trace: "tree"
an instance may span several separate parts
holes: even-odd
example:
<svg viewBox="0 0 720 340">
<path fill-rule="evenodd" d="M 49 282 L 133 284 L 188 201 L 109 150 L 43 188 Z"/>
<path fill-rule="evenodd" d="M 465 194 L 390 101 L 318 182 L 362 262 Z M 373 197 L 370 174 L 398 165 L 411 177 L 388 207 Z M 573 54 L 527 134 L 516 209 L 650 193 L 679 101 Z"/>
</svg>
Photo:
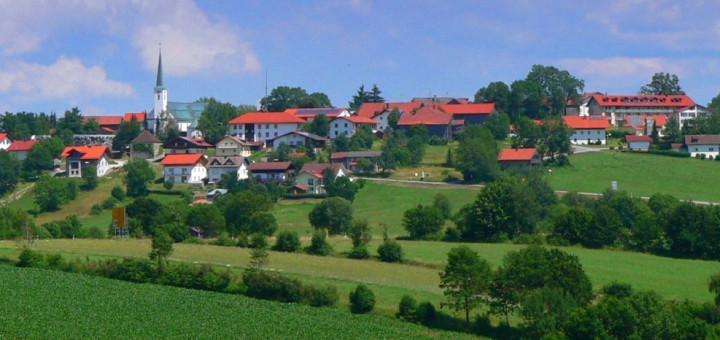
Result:
<svg viewBox="0 0 720 340">
<path fill-rule="evenodd" d="M 441 193 L 437 193 L 433 198 L 433 207 L 437 208 L 442 214 L 443 218 L 448 219 L 451 217 L 451 209 L 452 211 L 450 200 L 445 195 Z"/>
<path fill-rule="evenodd" d="M 490 130 L 496 140 L 503 140 L 507 138 L 509 130 L 510 123 L 510 119 L 508 115 L 501 111 L 491 115 L 483 125 Z"/>
<path fill-rule="evenodd" d="M 499 172 L 499 168 L 497 164 L 497 158 L 498 154 L 497 145 L 491 132 L 486 128 L 476 125 L 467 126 L 460 139 L 459 145 L 456 152 L 456 167 L 463 175 L 464 182 L 475 183 L 481 181 L 491 181 L 497 178 Z"/>
<path fill-rule="evenodd" d="M 124 151 L 129 143 L 140 134 L 141 130 L 141 124 L 137 120 L 134 114 L 130 122 L 122 122 L 116 135 L 113 139 L 112 144 L 112 149 L 116 151 Z"/>
<path fill-rule="evenodd" d="M 331 197 L 325 199 L 314 207 L 309 214 L 309 220 L 311 225 L 317 229 L 326 229 L 329 235 L 344 233 L 352 220 L 353 208 L 349 200 L 339 197 Z"/>
<path fill-rule="evenodd" d="M 223 213 L 227 226 L 227 231 L 232 235 L 238 235 L 242 233 L 250 234 L 249 231 L 250 217 L 257 213 L 271 211 L 273 202 L 269 195 L 257 192 L 258 189 L 248 189 L 225 195 L 217 203 L 218 207 Z M 246 183 L 249 181 L 240 181 Z"/>
<path fill-rule="evenodd" d="M 382 91 L 380 90 L 376 84 L 373 84 L 373 86 L 369 94 L 368 98 L 370 102 L 376 103 L 380 103 L 385 102 L 385 99 L 381 96 L 380 95 Z"/>
<path fill-rule="evenodd" d="M 308 93 L 300 87 L 279 86 L 272 90 L 269 96 L 261 99 L 261 109 L 268 111 L 275 112 L 283 111 L 288 108 L 296 108 L 300 107 L 301 98 L 308 97 Z"/>
<path fill-rule="evenodd" d="M 559 115 L 565 114 L 565 106 L 568 99 L 575 99 L 579 97 L 579 94 L 583 92 L 584 86 L 584 81 L 573 76 L 567 71 L 558 69 L 552 66 L 533 65 L 525 80 L 538 84 L 543 95 L 545 104 L 550 114 Z"/>
<path fill-rule="evenodd" d="M 51 177 L 47 175 L 42 175 L 36 183 L 35 187 L 33 188 L 34 200 L 36 204 L 40 207 L 41 211 L 57 211 L 61 205 L 75 198 L 75 194 L 73 191 L 74 182 L 70 181 L 67 182 L 59 178 Z M 76 192 L 78 188 L 74 188 Z"/>
<path fill-rule="evenodd" d="M 402 223 L 404 229 L 410 234 L 410 238 L 415 239 L 433 238 L 437 237 L 445 222 L 442 211 L 433 206 L 425 206 L 420 204 L 404 212 Z"/>
<path fill-rule="evenodd" d="M 351 149 L 356 151 L 361 150 L 367 150 L 371 149 L 374 141 L 375 137 L 370 126 L 368 125 L 361 125 L 356 131 L 353 135 L 350 140 Z"/>
<path fill-rule="evenodd" d="M 207 142 L 214 145 L 226 135 L 228 127 L 228 121 L 245 112 L 240 112 L 236 107 L 229 103 L 218 102 L 215 98 L 203 98 L 199 100 L 205 103 L 205 107 L 198 120 L 197 129 L 201 131 L 204 138 Z M 252 112 L 256 108 L 252 107 Z"/>
<path fill-rule="evenodd" d="M 203 236 L 208 238 L 219 234 L 225 230 L 226 226 L 226 222 L 224 217 L 216 205 L 197 205 L 192 207 L 191 207 L 186 220 L 186 225 L 198 228 L 202 231 Z"/>
<path fill-rule="evenodd" d="M 100 125 L 96 119 L 93 118 L 88 120 L 83 124 L 82 131 L 82 133 L 87 134 L 93 134 L 97 133 L 100 129 Z"/>
<path fill-rule="evenodd" d="M 543 121 L 541 129 L 543 137 L 538 146 L 538 151 L 545 157 L 549 157 L 551 163 L 560 165 L 564 165 L 568 163 L 567 157 L 572 153 L 572 148 L 570 140 L 570 136 L 572 135 L 572 130 L 564 124 L 561 120 L 556 118 L 557 119 L 547 119 Z"/>
<path fill-rule="evenodd" d="M 326 233 L 320 230 L 316 230 L 313 234 L 311 238 L 311 242 L 310 246 L 306 249 L 306 253 L 314 255 L 325 256 L 329 255 L 332 251 L 332 246 L 327 242 Z"/>
<path fill-rule="evenodd" d="M 372 239 L 372 232 L 368 222 L 366 219 L 362 219 L 353 221 L 347 231 L 348 236 L 352 239 L 353 246 L 354 248 L 366 246 Z"/>
<path fill-rule="evenodd" d="M 681 88 L 679 84 L 679 79 L 676 75 L 668 73 L 659 72 L 654 74 L 649 84 L 643 85 L 639 91 L 640 94 L 653 95 L 685 95 L 685 92 Z"/>
<path fill-rule="evenodd" d="M 146 196 L 148 193 L 147 184 L 154 178 L 155 174 L 147 161 L 143 159 L 139 159 L 137 160 L 132 160 L 125 164 L 124 168 L 126 172 L 125 183 L 127 196 L 134 197 Z"/>
<path fill-rule="evenodd" d="M 49 153 L 52 158 L 59 158 L 62 153 L 65 147 L 63 140 L 57 137 L 52 137 L 45 140 L 41 143 L 46 149 Z"/>
<path fill-rule="evenodd" d="M 303 97 L 298 100 L 298 108 L 317 108 L 332 107 L 332 105 L 329 98 L 325 93 L 316 92 L 304 97 Z"/>
<path fill-rule="evenodd" d="M 480 88 L 476 93 L 474 97 L 474 103 L 495 103 L 495 108 L 499 111 L 503 111 L 507 109 L 510 95 L 510 89 L 503 81 L 498 81 L 489 83 L 487 87 Z"/>
<path fill-rule="evenodd" d="M 67 129 L 71 131 L 75 134 L 82 134 L 83 126 L 83 117 L 80 111 L 76 106 L 70 110 L 66 110 L 63 117 L 58 120 L 57 125 L 57 130 Z"/>
<path fill-rule="evenodd" d="M 306 128 L 307 132 L 312 133 L 319 136 L 326 137 L 329 135 L 330 121 L 328 117 L 324 114 L 316 115 L 312 122 Z"/>
<path fill-rule="evenodd" d="M 278 225 L 276 220 L 275 215 L 268 211 L 259 211 L 252 214 L 249 219 L 248 224 L 247 230 L 248 234 L 260 233 L 264 235 L 269 237 L 273 235 L 277 229 Z"/>
<path fill-rule="evenodd" d="M 149 255 L 150 259 L 157 261 L 158 270 L 161 271 L 164 265 L 165 260 L 172 254 L 173 250 L 173 240 L 165 230 L 160 229 L 152 236 L 152 249 Z"/>
<path fill-rule="evenodd" d="M 677 120 L 674 116 L 671 116 L 666 122 L 664 129 L 665 134 L 662 139 L 668 143 L 673 143 L 682 141 L 681 128 Z"/>
<path fill-rule="evenodd" d="M 448 300 L 448 302 L 440 305 L 445 305 L 457 311 L 464 311 L 465 315 L 466 323 L 470 324 L 470 312 L 484 302 L 486 296 L 488 291 L 492 273 L 491 268 L 488 262 L 480 257 L 477 253 L 466 246 L 462 246 L 451 249 L 448 254 L 448 259 L 444 271 L 440 273 L 441 282 L 439 286 Z"/>
<path fill-rule="evenodd" d="M 350 305 L 350 309 L 352 313 L 359 314 L 363 314 L 368 313 L 373 310 L 375 303 L 375 296 L 373 291 L 364 284 L 359 284 L 354 291 L 351 292 L 349 296 Z"/>
<path fill-rule="evenodd" d="M 397 107 L 394 107 L 388 115 L 388 127 L 393 130 L 397 130 L 399 121 L 401 116 L 399 111 Z"/>
<path fill-rule="evenodd" d="M 276 240 L 276 244 L 273 246 L 273 250 L 277 251 L 288 252 L 296 252 L 301 248 L 301 243 L 297 232 L 293 231 L 289 231 L 285 230 L 278 233 Z"/>
<path fill-rule="evenodd" d="M 41 143 L 35 143 L 31 148 L 23 162 L 23 170 L 25 178 L 31 178 L 39 176 L 46 170 L 52 170 L 54 167 L 54 162 L 49 150 Z"/>
<path fill-rule="evenodd" d="M 352 99 L 348 104 L 349 108 L 351 111 L 355 111 L 359 109 L 362 104 L 369 101 L 369 94 L 366 90 L 365 92 L 364 84 L 362 84 L 357 91 L 358 92 L 354 95 L 353 95 Z"/>
<path fill-rule="evenodd" d="M 507 111 L 511 118 L 511 121 L 516 122 L 518 118 L 523 116 L 535 119 L 543 118 L 547 113 L 547 108 L 543 102 L 543 95 L 541 86 L 536 82 L 525 80 L 519 80 L 511 83 L 511 91 Z"/>
<path fill-rule="evenodd" d="M 356 182 L 352 182 L 348 176 L 342 176 L 335 178 L 334 171 L 330 168 L 326 168 L 323 172 L 323 182 L 325 186 L 325 190 L 328 197 L 340 197 L 352 202 L 354 199 L 355 195 L 360 188 L 359 184 Z"/>
<path fill-rule="evenodd" d="M 15 157 L 11 156 L 8 152 L 4 150 L 0 150 L 0 196 L 4 195 L 4 194 L 13 190 L 16 186 L 19 180 L 20 174 L 20 163 Z"/>
<path fill-rule="evenodd" d="M 425 153 L 425 147 L 429 138 L 428 130 L 426 126 L 418 124 L 411 127 L 410 133 L 410 137 L 407 141 L 406 147 L 409 153 L 408 165 L 417 166 L 421 162 L 423 157 Z"/>
<path fill-rule="evenodd" d="M 269 152 L 267 156 L 268 160 L 276 161 L 285 162 L 290 160 L 290 155 L 291 151 L 292 151 L 288 145 L 284 143 L 281 143 L 276 147 L 270 152 Z"/>
<path fill-rule="evenodd" d="M 93 165 L 88 164 L 83 167 L 82 176 L 84 182 L 81 188 L 85 190 L 91 190 L 97 187 L 98 183 L 97 168 Z"/>
</svg>

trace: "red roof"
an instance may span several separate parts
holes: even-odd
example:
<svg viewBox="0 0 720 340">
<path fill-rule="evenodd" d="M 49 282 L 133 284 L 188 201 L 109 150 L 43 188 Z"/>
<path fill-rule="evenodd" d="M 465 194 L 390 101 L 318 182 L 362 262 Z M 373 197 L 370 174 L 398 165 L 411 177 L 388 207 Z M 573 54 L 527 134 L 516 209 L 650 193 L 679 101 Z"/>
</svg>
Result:
<svg viewBox="0 0 720 340">
<path fill-rule="evenodd" d="M 0 133 L 0 141 L 1 141 L 8 137 L 8 134 L 6 133 Z"/>
<path fill-rule="evenodd" d="M 625 135 L 625 138 L 627 142 L 651 142 L 652 140 L 653 139 L 649 136 L 629 135 Z"/>
<path fill-rule="evenodd" d="M 146 115 L 146 114 L 142 112 L 140 113 L 125 113 L 123 117 L 123 121 L 128 122 L 130 122 L 131 121 L 133 116 L 135 117 L 137 121 L 141 123 L 145 121 Z"/>
<path fill-rule="evenodd" d="M 163 159 L 160 164 L 165 166 L 188 165 L 194 165 L 199 162 L 203 162 L 204 158 L 203 154 L 167 154 Z"/>
<path fill-rule="evenodd" d="M 326 168 L 331 168 L 336 176 L 340 170 L 342 165 L 337 163 L 333 164 L 329 163 L 305 163 L 299 173 L 306 172 L 314 176 L 319 178 L 323 177 L 323 173 Z"/>
<path fill-rule="evenodd" d="M 563 116 L 562 119 L 565 124 L 572 129 L 608 129 L 610 125 L 607 117 L 601 116 Z"/>
<path fill-rule="evenodd" d="M 414 112 L 405 112 L 400 118 L 398 125 L 408 126 L 411 125 L 448 125 L 452 119 L 452 115 L 431 108 L 426 106 L 421 108 Z"/>
<path fill-rule="evenodd" d="M 371 118 L 362 116 L 354 115 L 353 116 L 339 117 L 335 119 L 344 119 L 351 122 L 355 124 L 377 124 L 379 123 L 375 120 Z"/>
<path fill-rule="evenodd" d="M 104 154 L 109 154 L 109 149 L 105 146 L 69 146 L 64 149 L 61 155 L 63 158 L 67 157 L 74 151 L 78 153 L 82 154 L 80 160 L 97 160 L 101 158 Z"/>
<path fill-rule="evenodd" d="M 84 116 L 83 121 L 85 123 L 92 119 L 96 120 L 101 126 L 106 125 L 118 125 L 122 124 L 123 116 L 117 115 L 113 115 L 111 116 Z"/>
<path fill-rule="evenodd" d="M 380 113 L 386 110 L 392 110 L 396 108 L 400 111 L 410 112 L 422 106 L 422 102 L 395 102 L 391 103 L 363 103 L 357 112 L 357 115 L 360 116 L 371 118 Z"/>
<path fill-rule="evenodd" d="M 29 151 L 32 147 L 33 145 L 37 143 L 37 140 L 17 140 L 13 142 L 10 145 L 7 150 L 8 152 L 13 151 Z"/>
<path fill-rule="evenodd" d="M 248 168 L 249 171 L 285 171 L 289 169 L 293 162 L 257 162 L 249 164 Z"/>
<path fill-rule="evenodd" d="M 447 113 L 452 114 L 462 114 L 483 115 L 487 115 L 492 113 L 495 109 L 495 103 L 476 103 L 472 104 L 448 104 L 436 105 L 437 108 Z"/>
<path fill-rule="evenodd" d="M 611 95 L 595 94 L 591 97 L 601 106 L 630 107 L 673 107 L 680 108 L 690 106 L 695 104 L 693 100 L 687 95 Z"/>
<path fill-rule="evenodd" d="M 505 149 L 501 150 L 498 156 L 498 161 L 531 161 L 536 153 L 536 148 L 519 148 L 515 149 Z"/>
<path fill-rule="evenodd" d="M 305 124 L 306 121 L 288 112 L 248 112 L 229 121 L 229 124 Z"/>
</svg>

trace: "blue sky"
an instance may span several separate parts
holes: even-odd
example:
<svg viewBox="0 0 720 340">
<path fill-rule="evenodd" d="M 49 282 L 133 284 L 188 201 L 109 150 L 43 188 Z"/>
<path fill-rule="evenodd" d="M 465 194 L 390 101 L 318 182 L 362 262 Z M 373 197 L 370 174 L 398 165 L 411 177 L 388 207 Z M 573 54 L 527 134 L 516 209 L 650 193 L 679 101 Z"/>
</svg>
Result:
<svg viewBox="0 0 720 340">
<path fill-rule="evenodd" d="M 534 63 L 566 69 L 585 82 L 585 90 L 632 95 L 658 71 L 678 74 L 682 88 L 697 102 L 704 105 L 720 91 L 720 4 L 713 1 L 660 1 L 628 0 L 596 2 L 582 1 L 390 1 L 368 0 L 291 1 L 92 0 L 78 1 L 0 0 L 0 111 L 59 112 L 77 106 L 85 115 L 114 114 L 151 110 L 157 61 L 158 43 L 162 42 L 165 82 L 171 101 L 193 101 L 201 97 L 212 97 L 235 104 L 256 104 L 265 92 L 266 69 L 269 89 L 282 85 L 302 87 L 309 92 L 325 92 L 335 106 L 344 107 L 361 84 L 377 84 L 388 101 L 407 101 L 414 97 L 435 95 L 472 98 L 477 90 L 493 81 L 511 82 L 525 77 Z"/>
</svg>

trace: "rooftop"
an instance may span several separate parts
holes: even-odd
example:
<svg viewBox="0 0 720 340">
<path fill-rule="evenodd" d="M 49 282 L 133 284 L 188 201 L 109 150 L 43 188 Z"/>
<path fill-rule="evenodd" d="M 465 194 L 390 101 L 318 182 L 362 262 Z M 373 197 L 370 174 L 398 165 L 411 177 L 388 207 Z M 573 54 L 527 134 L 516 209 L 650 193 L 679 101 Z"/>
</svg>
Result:
<svg viewBox="0 0 720 340">
<path fill-rule="evenodd" d="M 204 162 L 205 158 L 202 154 L 167 154 L 163 159 L 160 164 L 165 166 L 188 165 L 194 165 L 200 162 Z"/>
<path fill-rule="evenodd" d="M 501 150 L 498 156 L 498 161 L 531 161 L 537 152 L 536 148 L 512 148 L 506 149 Z"/>
</svg>

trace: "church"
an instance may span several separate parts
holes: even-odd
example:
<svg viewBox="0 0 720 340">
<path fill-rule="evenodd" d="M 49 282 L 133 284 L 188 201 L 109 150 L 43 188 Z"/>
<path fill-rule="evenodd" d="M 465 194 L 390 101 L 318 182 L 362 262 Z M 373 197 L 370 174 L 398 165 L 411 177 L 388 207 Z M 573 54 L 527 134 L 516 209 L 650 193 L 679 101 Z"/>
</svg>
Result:
<svg viewBox="0 0 720 340">
<path fill-rule="evenodd" d="M 181 136 L 196 137 L 201 137 L 201 132 L 197 130 L 197 124 L 201 114 L 205 108 L 206 103 L 198 102 L 178 102 L 168 101 L 168 91 L 163 82 L 162 56 L 160 51 L 159 55 L 156 82 L 154 89 L 154 105 L 153 109 L 148 116 L 148 128 L 156 134 L 158 130 L 167 126 L 167 124 L 174 122 L 178 126 Z"/>
</svg>

